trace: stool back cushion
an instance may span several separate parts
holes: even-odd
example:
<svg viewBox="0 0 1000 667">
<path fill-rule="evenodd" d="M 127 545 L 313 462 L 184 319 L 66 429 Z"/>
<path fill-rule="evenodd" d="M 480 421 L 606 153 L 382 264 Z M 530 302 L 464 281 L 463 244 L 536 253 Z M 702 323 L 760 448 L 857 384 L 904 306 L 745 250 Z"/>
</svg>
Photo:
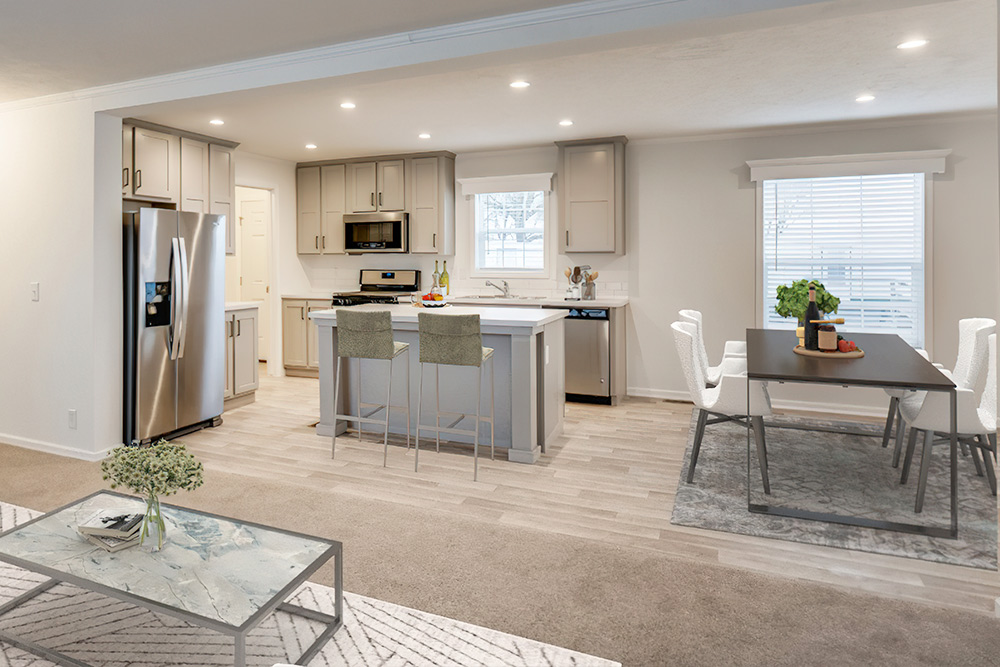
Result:
<svg viewBox="0 0 1000 667">
<path fill-rule="evenodd" d="M 362 311 L 349 308 L 339 308 L 337 314 L 338 355 L 342 357 L 374 359 L 392 359 L 394 354 L 394 342 L 390 311 Z"/>
<path fill-rule="evenodd" d="M 481 366 L 483 353 L 479 314 L 453 315 L 419 312 L 418 317 L 419 343 L 419 360 L 423 363 L 470 366 Z"/>
</svg>

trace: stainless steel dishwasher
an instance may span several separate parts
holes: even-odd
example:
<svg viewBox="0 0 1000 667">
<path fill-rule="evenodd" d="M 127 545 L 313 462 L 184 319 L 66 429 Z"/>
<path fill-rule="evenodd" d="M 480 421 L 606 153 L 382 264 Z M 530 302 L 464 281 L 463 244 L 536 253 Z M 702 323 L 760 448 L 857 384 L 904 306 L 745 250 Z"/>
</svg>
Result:
<svg viewBox="0 0 1000 667">
<path fill-rule="evenodd" d="M 570 308 L 565 319 L 565 344 L 566 348 L 565 383 L 567 400 L 611 404 L 610 350 L 610 330 L 609 311 L 605 308 Z"/>
</svg>

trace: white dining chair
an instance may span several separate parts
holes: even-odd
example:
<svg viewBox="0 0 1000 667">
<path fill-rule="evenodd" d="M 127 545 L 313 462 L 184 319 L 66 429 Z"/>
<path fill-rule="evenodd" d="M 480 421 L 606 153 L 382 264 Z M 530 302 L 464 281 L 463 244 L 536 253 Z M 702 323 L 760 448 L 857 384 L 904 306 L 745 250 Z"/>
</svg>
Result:
<svg viewBox="0 0 1000 667">
<path fill-rule="evenodd" d="M 996 321 L 989 318 L 966 318 L 959 321 L 959 342 L 955 368 L 949 371 L 940 364 L 934 364 L 943 374 L 954 382 L 958 388 L 966 388 L 978 391 L 979 380 L 983 377 L 988 350 L 987 337 L 996 331 Z M 916 414 L 929 392 L 920 391 L 903 391 L 896 402 L 896 414 L 899 419 L 904 405 L 910 414 Z M 902 421 L 898 421 L 896 428 L 895 444 L 892 461 L 893 468 L 898 467 L 901 454 L 905 428 Z M 882 445 L 886 444 L 885 433 Z M 892 408 L 892 400 L 890 400 L 890 413 Z"/>
<path fill-rule="evenodd" d="M 698 362 L 702 367 L 705 378 L 708 385 L 716 385 L 724 374 L 737 374 L 746 371 L 746 341 L 726 341 L 721 362 L 715 366 L 710 365 L 704 341 L 702 312 L 696 310 L 684 309 L 677 312 L 682 321 L 695 325 L 695 349 Z"/>
<path fill-rule="evenodd" d="M 983 364 L 986 368 L 987 378 L 982 392 L 978 397 L 975 386 L 957 388 L 957 426 L 959 439 L 969 446 L 978 474 L 982 477 L 984 468 L 992 495 L 996 496 L 997 490 L 993 460 L 996 456 L 997 406 L 996 333 L 991 333 L 987 339 L 987 354 Z M 918 435 L 922 431 L 924 439 L 915 507 L 915 512 L 921 512 L 924 500 L 929 464 L 933 445 L 950 442 L 951 422 L 949 395 L 941 392 L 928 392 L 927 397 L 916 410 L 904 401 L 900 404 L 903 421 L 910 426 L 910 435 L 901 476 L 901 484 L 906 483 Z M 969 368 L 970 377 L 975 375 L 975 368 Z M 981 451 L 983 455 L 981 462 L 979 456 Z"/>
<path fill-rule="evenodd" d="M 706 426 L 733 420 L 746 426 L 748 418 L 753 430 L 762 480 L 765 493 L 770 494 L 766 448 L 763 417 L 771 414 L 770 400 L 765 383 L 752 382 L 748 390 L 746 373 L 721 375 L 718 385 L 706 388 L 706 380 L 698 357 L 697 332 L 695 323 L 678 321 L 671 325 L 677 350 L 692 402 L 699 411 L 686 483 L 692 483 Z"/>
</svg>

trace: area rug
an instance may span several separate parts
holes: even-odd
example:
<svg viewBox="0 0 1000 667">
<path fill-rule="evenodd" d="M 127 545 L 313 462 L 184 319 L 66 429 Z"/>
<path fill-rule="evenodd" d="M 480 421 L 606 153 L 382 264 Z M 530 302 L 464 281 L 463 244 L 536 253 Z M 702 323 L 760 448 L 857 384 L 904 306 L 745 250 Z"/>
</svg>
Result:
<svg viewBox="0 0 1000 667">
<path fill-rule="evenodd" d="M 53 648 L 94 667 L 192 667 L 233 665 L 232 638 L 139 607 L 62 583 L 0 618 L 1 628 Z M 308 667 L 357 666 L 524 666 L 621 667 L 619 663 L 347 592 L 343 599 L 344 625 L 311 662 Z M 272 666 L 276 663 L 291 663 L 313 642 L 322 626 L 301 617 L 278 611 L 263 621 L 247 640 L 248 665 Z M 0 605 L 47 579 L 43 576 L 0 562 Z M 292 603 L 333 614 L 334 590 L 321 585 L 306 582 L 291 598 Z M 55 663 L 0 642 L 0 667 L 55 667 Z M 0 502 L 0 533 L 40 513 Z"/>
<path fill-rule="evenodd" d="M 972 459 L 959 454 L 958 504 L 959 539 L 932 538 L 895 532 L 749 513 L 747 509 L 747 428 L 731 422 L 707 426 L 692 484 L 686 483 L 697 414 L 694 410 L 671 522 L 679 525 L 892 555 L 990 570 L 997 570 L 997 505 L 985 478 L 977 476 Z M 870 424 L 781 417 L 765 421 L 771 495 L 763 494 L 755 448 L 751 452 L 751 498 L 754 503 L 944 527 L 950 526 L 948 446 L 934 447 L 930 466 L 923 513 L 913 513 L 922 447 L 916 448 L 907 485 L 899 484 L 900 469 L 891 467 L 893 445 L 881 448 L 882 427 Z M 802 430 L 819 427 L 825 431 Z"/>
</svg>

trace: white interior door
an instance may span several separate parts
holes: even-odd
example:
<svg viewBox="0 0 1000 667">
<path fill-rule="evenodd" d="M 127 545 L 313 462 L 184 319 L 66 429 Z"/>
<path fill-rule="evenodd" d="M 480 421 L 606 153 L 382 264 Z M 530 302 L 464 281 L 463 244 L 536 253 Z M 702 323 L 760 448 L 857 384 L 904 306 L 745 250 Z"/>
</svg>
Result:
<svg viewBox="0 0 1000 667">
<path fill-rule="evenodd" d="M 259 301 L 258 344 L 258 353 L 261 361 L 267 361 L 269 322 L 270 318 L 269 305 L 268 231 L 271 221 L 271 193 L 267 190 L 240 187 L 238 191 L 240 231 L 240 252 L 241 301 Z"/>
</svg>

